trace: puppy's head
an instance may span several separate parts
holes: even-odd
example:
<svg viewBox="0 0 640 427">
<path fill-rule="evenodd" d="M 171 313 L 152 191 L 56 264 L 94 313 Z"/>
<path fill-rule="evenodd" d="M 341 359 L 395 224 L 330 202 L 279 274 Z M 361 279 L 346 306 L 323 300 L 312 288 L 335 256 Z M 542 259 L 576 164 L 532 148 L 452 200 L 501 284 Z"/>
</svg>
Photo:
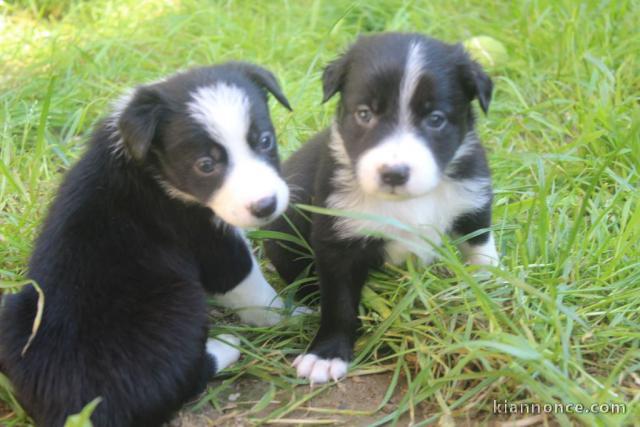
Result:
<svg viewBox="0 0 640 427">
<path fill-rule="evenodd" d="M 118 116 L 117 123 L 121 138 L 120 143 L 132 159 L 148 169 L 171 196 L 208 206 L 225 222 L 240 227 L 252 227 L 264 224 L 281 214 L 288 204 L 288 187 L 279 174 L 279 161 L 274 130 L 270 119 L 266 92 L 271 93 L 286 109 L 290 107 L 274 76 L 264 68 L 244 63 L 230 63 L 223 65 L 195 69 L 153 84 L 137 88 Z"/>
<path fill-rule="evenodd" d="M 471 60 L 461 45 L 451 45 L 417 34 L 386 33 L 361 38 L 342 56 L 327 66 L 323 75 L 324 102 L 340 91 L 341 98 L 334 127 L 333 148 L 340 162 L 352 167 L 360 187 L 368 194 L 392 198 L 409 198 L 424 195 L 437 186 L 473 126 L 472 100 L 477 98 L 483 111 L 487 112 L 491 98 L 492 82 L 477 63 Z"/>
</svg>

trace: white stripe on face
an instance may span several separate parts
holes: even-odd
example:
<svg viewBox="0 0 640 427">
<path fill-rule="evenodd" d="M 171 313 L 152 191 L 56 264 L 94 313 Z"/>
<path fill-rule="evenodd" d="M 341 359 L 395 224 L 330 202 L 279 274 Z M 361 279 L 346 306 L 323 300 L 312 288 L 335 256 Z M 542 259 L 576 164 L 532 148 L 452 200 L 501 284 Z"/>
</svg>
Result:
<svg viewBox="0 0 640 427">
<path fill-rule="evenodd" d="M 223 83 L 204 87 L 197 90 L 188 106 L 192 118 L 202 125 L 214 140 L 225 148 L 228 162 L 227 171 L 223 184 L 212 196 L 208 204 L 221 219 L 230 224 L 240 227 L 250 227 L 262 225 L 280 215 L 288 205 L 289 189 L 272 166 L 255 155 L 247 140 L 250 123 L 250 102 L 245 93 L 239 87 Z M 251 213 L 250 206 L 263 198 L 276 197 L 276 209 L 268 218 L 258 218 Z"/>
<path fill-rule="evenodd" d="M 199 88 L 193 96 L 193 101 L 188 104 L 191 115 L 196 121 L 204 126 L 207 131 L 216 141 L 224 146 L 228 151 L 232 149 L 245 155 L 249 148 L 246 144 L 237 144 L 238 141 L 246 141 L 250 123 L 250 104 L 244 92 L 238 87 L 222 83 L 216 85 Z"/>
<path fill-rule="evenodd" d="M 406 61 L 404 74 L 400 84 L 399 103 L 399 123 L 402 128 L 407 129 L 411 126 L 412 117 L 410 103 L 422 73 L 423 65 L 425 60 L 421 45 L 417 42 L 413 42 L 409 47 Z"/>
<path fill-rule="evenodd" d="M 434 189 L 440 180 L 440 171 L 433 154 L 425 142 L 414 131 L 412 122 L 411 101 L 423 72 L 425 57 L 422 45 L 416 41 L 409 45 L 403 76 L 399 86 L 399 115 L 397 129 L 377 145 L 366 152 L 359 158 L 356 170 L 360 185 L 366 193 L 384 196 L 416 197 L 424 194 Z M 408 168 L 409 175 L 406 182 L 393 188 L 383 182 L 381 171 L 390 168 Z"/>
</svg>

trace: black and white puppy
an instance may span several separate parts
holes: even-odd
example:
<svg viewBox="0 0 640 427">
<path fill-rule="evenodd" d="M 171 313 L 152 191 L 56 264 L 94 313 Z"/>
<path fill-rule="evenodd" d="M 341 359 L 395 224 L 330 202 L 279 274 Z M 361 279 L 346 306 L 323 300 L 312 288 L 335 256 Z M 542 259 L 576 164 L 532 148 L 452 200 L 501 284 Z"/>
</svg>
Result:
<svg viewBox="0 0 640 427">
<path fill-rule="evenodd" d="M 435 256 L 434 246 L 441 242 L 443 233 L 466 235 L 490 226 L 492 195 L 490 174 L 484 151 L 474 131 L 474 116 L 470 102 L 477 97 L 485 113 L 489 107 L 493 83 L 477 63 L 471 60 L 461 45 L 451 45 L 417 34 L 388 33 L 360 38 L 348 51 L 325 69 L 323 76 L 324 102 L 339 92 L 341 97 L 333 127 L 318 134 L 284 163 L 283 174 L 291 189 L 293 202 L 392 218 L 421 231 L 417 233 L 394 226 L 388 222 L 313 214 L 310 221 L 291 207 L 286 214 L 299 233 L 309 241 L 315 253 L 315 268 L 319 277 L 321 296 L 321 326 L 307 353 L 294 360 L 298 376 L 319 383 L 344 376 L 350 359 L 358 325 L 357 313 L 362 287 L 370 270 L 386 262 L 400 263 L 412 252 L 427 263 Z M 282 277 L 290 283 L 308 269 L 308 261 L 291 248 L 273 240 L 267 246 L 267 254 Z M 471 264 L 497 264 L 498 258 L 491 232 L 485 231 L 467 240 L 460 248 Z M 293 233 L 289 223 L 281 217 L 269 227 L 280 232 Z"/>
<path fill-rule="evenodd" d="M 285 107 L 290 108 L 273 74 L 260 67 L 240 62 L 194 69 L 134 90 L 94 132 L 88 151 L 68 173 L 45 221 L 31 257 L 28 275 L 44 292 L 44 313 L 34 338 L 29 341 L 37 310 L 38 294 L 30 285 L 17 294 L 5 297 L 0 315 L 0 365 L 15 387 L 18 399 L 39 426 L 62 426 L 67 416 L 79 411 L 94 398 L 103 398 L 92 417 L 95 427 L 159 426 L 188 400 L 201 392 L 212 375 L 238 359 L 237 338 L 208 339 L 207 292 L 217 295 L 220 303 L 238 310 L 241 320 L 260 326 L 277 323 L 280 315 L 270 309 L 284 306 L 270 285 L 266 282 L 239 227 L 261 226 L 281 214 L 288 204 L 289 190 L 280 176 L 276 140 L 267 105 L 267 90 Z"/>
</svg>

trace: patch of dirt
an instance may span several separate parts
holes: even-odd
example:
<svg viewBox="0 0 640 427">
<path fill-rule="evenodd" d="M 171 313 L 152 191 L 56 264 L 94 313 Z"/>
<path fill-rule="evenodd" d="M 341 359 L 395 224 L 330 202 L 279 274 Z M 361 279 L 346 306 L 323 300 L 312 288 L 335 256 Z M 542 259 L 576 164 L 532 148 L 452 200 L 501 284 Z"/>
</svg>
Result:
<svg viewBox="0 0 640 427">
<path fill-rule="evenodd" d="M 376 412 L 384 398 L 391 380 L 391 373 L 381 373 L 368 375 L 354 376 L 333 385 L 307 401 L 297 409 L 277 419 L 271 420 L 266 424 L 279 426 L 302 425 L 334 425 L 354 427 L 365 427 L 394 411 L 406 391 L 406 385 L 400 382 L 389 401 Z M 269 383 L 256 379 L 247 378 L 238 380 L 221 394 L 223 405 L 220 411 L 208 405 L 198 411 L 191 409 L 184 410 L 165 427 L 203 427 L 207 426 L 234 427 L 247 427 L 256 425 L 255 420 L 263 418 L 292 399 L 298 398 L 314 390 L 308 385 L 302 385 L 295 388 L 292 393 L 284 392 L 277 393 L 271 402 L 261 411 L 249 413 L 250 409 L 267 394 L 270 388 Z M 461 417 L 449 418 L 443 417 L 434 424 L 444 426 L 468 427 L 482 425 L 494 427 L 559 426 L 558 422 L 546 414 L 520 417 L 498 416 L 476 418 L 477 414 L 466 414 Z M 413 414 L 415 423 L 427 419 L 439 410 L 436 406 L 418 405 Z M 4 425 L 4 421 L 14 416 L 10 409 L 0 400 L 0 426 Z M 411 426 L 411 415 L 406 413 L 397 421 L 397 426 Z M 214 387 L 220 384 L 221 380 L 210 384 Z"/>
<path fill-rule="evenodd" d="M 297 409 L 276 419 L 269 420 L 266 424 L 279 426 L 322 425 L 335 425 L 353 427 L 365 427 L 393 412 L 406 392 L 406 384 L 400 381 L 390 399 L 382 408 L 378 409 L 384 398 L 392 378 L 392 373 L 353 376 L 331 386 L 305 402 Z M 232 427 L 247 427 L 257 425 L 256 420 L 264 418 L 278 408 L 314 390 L 308 385 L 297 386 L 292 392 L 283 391 L 275 395 L 272 401 L 261 411 L 249 413 L 250 409 L 267 393 L 270 387 L 269 383 L 256 379 L 240 379 L 220 395 L 224 402 L 221 410 L 217 410 L 208 405 L 200 411 L 184 410 L 166 427 L 200 427 L 209 426 Z M 467 413 L 450 417 L 443 417 L 435 421 L 433 425 L 464 427 L 470 427 L 480 425 L 494 427 L 514 427 L 559 426 L 558 422 L 548 415 L 519 416 L 491 415 L 484 413 Z M 432 416 L 440 410 L 437 405 L 419 404 L 413 414 L 413 423 L 418 423 Z M 397 426 L 412 426 L 411 414 L 407 412 L 401 416 L 397 422 Z M 214 387 L 221 382 L 213 383 Z"/>
<path fill-rule="evenodd" d="M 298 409 L 268 423 L 276 425 L 320 424 L 358 426 L 367 426 L 395 409 L 405 389 L 402 385 L 398 386 L 389 402 L 380 411 L 375 412 L 383 400 L 391 379 L 391 373 L 382 373 L 348 378 L 328 388 L 304 403 Z M 247 416 L 247 411 L 260 400 L 269 389 L 269 384 L 255 379 L 239 380 L 222 395 L 229 402 L 219 411 L 209 406 L 199 412 L 184 411 L 170 423 L 169 427 L 194 427 L 209 426 L 242 427 L 256 425 L 250 420 L 264 417 L 293 398 L 310 392 L 310 385 L 297 386 L 292 393 L 279 392 L 265 409 Z M 398 425 L 406 425 L 405 421 Z"/>
</svg>

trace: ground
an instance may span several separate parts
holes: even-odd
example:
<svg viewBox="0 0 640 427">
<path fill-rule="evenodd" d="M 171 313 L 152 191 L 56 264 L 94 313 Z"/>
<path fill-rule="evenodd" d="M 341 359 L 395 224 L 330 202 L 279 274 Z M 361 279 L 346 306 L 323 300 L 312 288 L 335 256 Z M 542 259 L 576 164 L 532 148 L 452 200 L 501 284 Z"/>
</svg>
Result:
<svg viewBox="0 0 640 427">
<path fill-rule="evenodd" d="M 328 388 L 327 392 L 312 398 L 285 416 L 279 418 L 280 422 L 293 422 L 297 420 L 314 421 L 319 424 L 337 423 L 347 425 L 368 425 L 376 420 L 377 405 L 382 402 L 390 381 L 390 374 L 374 374 L 366 376 L 355 376 L 333 387 Z M 250 379 L 234 382 L 233 387 L 223 397 L 227 400 L 220 410 L 210 408 L 204 411 L 182 413 L 171 425 L 177 427 L 205 425 L 211 421 L 218 425 L 235 426 L 251 425 L 255 419 L 268 415 L 269 411 L 291 396 L 275 396 L 262 411 L 250 411 L 269 390 L 269 384 L 259 380 Z M 293 393 L 305 394 L 312 390 L 309 385 L 300 385 Z M 392 408 L 397 397 L 386 404 Z M 386 413 L 384 406 L 380 413 Z"/>
<path fill-rule="evenodd" d="M 282 157 L 286 157 L 312 135 L 330 123 L 336 101 L 321 105 L 321 69 L 361 33 L 393 30 L 422 32 L 452 42 L 487 35 L 504 44 L 508 56 L 497 63 L 483 59 L 496 87 L 488 116 L 478 114 L 479 133 L 488 151 L 495 184 L 494 229 L 503 265 L 482 278 L 460 261 L 454 245 L 447 241 L 436 266 L 424 267 L 410 262 L 400 267 L 388 267 L 370 277 L 360 314 L 364 325 L 348 380 L 315 388 L 296 378 L 289 362 L 309 344 L 319 320 L 317 313 L 286 320 L 274 328 L 254 328 L 235 324 L 233 314 L 212 306 L 212 320 L 225 319 L 211 334 L 234 333 L 242 338 L 242 357 L 194 403 L 186 407 L 172 425 L 341 424 L 348 425 L 465 425 L 507 423 L 514 425 L 640 425 L 640 247 L 639 173 L 640 155 L 640 3 L 634 0 L 604 1 L 541 0 L 512 2 L 391 0 L 385 1 L 315 0 L 298 1 L 96 0 L 18 0 L 0 3 L 0 290 L 13 293 L 21 287 L 34 237 L 62 175 L 80 155 L 93 125 L 125 89 L 192 66 L 236 58 L 267 65 L 278 77 L 293 106 L 291 114 L 272 101 L 271 108 Z M 0 375 L 0 426 L 32 425 L 11 394 L 9 383 Z M 547 404 L 555 409 L 544 415 L 496 412 L 495 402 Z M 270 271 L 267 275 L 289 301 L 291 294 Z M 259 255 L 264 232 L 251 234 Z M 574 411 L 572 405 L 581 405 L 597 411 Z"/>
</svg>

